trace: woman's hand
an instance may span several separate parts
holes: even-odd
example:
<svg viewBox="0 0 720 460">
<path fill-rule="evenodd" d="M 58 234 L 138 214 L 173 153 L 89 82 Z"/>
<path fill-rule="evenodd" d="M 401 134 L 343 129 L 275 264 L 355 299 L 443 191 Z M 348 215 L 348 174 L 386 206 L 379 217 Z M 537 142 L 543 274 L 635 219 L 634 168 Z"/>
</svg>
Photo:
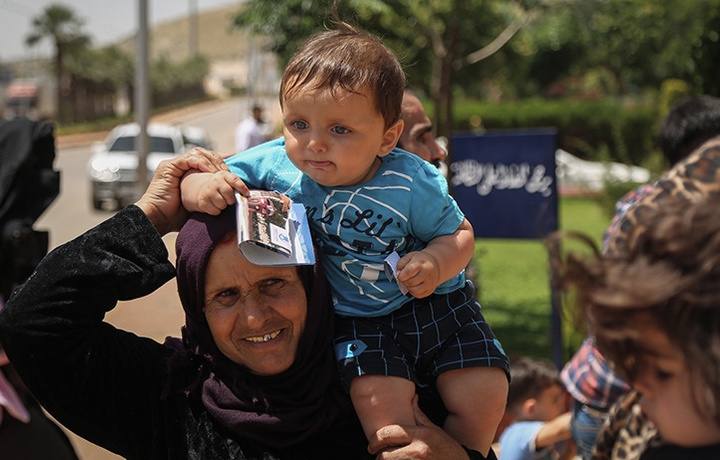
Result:
<svg viewBox="0 0 720 460">
<path fill-rule="evenodd" d="M 182 207 L 180 192 L 180 182 L 185 173 L 190 170 L 196 170 L 204 172 L 215 172 L 228 169 L 220 154 L 197 147 L 184 154 L 169 160 L 160 162 L 146 191 L 135 204 L 143 210 L 160 234 L 164 235 L 170 232 L 179 230 L 187 218 L 188 212 Z"/>
<path fill-rule="evenodd" d="M 416 394 L 413 401 L 413 407 L 417 426 L 388 425 L 380 429 L 370 438 L 368 450 L 371 454 L 376 455 L 378 460 L 410 460 L 414 459 L 425 460 L 437 459 L 450 460 L 468 460 L 469 456 L 463 447 L 442 429 L 431 422 L 419 407 Z"/>
</svg>

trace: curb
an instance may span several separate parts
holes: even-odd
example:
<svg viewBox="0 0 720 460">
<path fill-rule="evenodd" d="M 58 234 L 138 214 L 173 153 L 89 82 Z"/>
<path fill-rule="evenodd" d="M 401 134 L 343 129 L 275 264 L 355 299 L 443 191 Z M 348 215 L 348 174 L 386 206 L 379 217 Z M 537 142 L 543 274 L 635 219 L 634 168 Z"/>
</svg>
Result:
<svg viewBox="0 0 720 460">
<path fill-rule="evenodd" d="M 104 131 L 84 133 L 64 135 L 56 138 L 56 148 L 69 148 L 86 146 L 98 141 L 103 141 L 109 132 L 109 131 Z"/>
<path fill-rule="evenodd" d="M 176 124 L 180 123 L 191 116 L 201 114 L 205 112 L 213 110 L 216 106 L 225 101 L 220 98 L 215 100 L 201 102 L 197 104 L 154 115 L 150 118 L 149 122 Z M 69 134 L 56 137 L 56 148 L 69 148 L 86 146 L 98 141 L 103 141 L 111 130 L 103 130 L 103 131 Z"/>
</svg>

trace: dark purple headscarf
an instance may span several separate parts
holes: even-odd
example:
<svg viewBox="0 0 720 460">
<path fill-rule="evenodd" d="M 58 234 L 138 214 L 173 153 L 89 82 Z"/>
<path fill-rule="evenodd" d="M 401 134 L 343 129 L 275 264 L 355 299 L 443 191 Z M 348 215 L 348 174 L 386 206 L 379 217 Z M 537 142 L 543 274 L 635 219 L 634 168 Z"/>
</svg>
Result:
<svg viewBox="0 0 720 460">
<path fill-rule="evenodd" d="M 211 252 L 222 239 L 236 228 L 234 207 L 229 207 L 218 216 L 197 213 L 192 215 L 179 233 L 176 241 L 178 290 L 186 316 L 186 324 L 183 330 L 183 354 L 193 356 L 192 361 L 203 363 L 195 368 L 195 378 L 202 387 L 202 401 L 212 418 L 218 423 L 239 436 L 252 439 L 272 447 L 288 447 L 325 430 L 342 418 L 351 416 L 352 408 L 340 385 L 332 345 L 334 317 L 326 279 L 320 265 L 297 267 L 304 282 L 308 301 L 308 311 L 304 331 L 299 343 L 295 361 L 288 370 L 273 376 L 260 376 L 253 374 L 246 368 L 227 359 L 216 346 L 203 313 L 206 268 Z"/>
</svg>

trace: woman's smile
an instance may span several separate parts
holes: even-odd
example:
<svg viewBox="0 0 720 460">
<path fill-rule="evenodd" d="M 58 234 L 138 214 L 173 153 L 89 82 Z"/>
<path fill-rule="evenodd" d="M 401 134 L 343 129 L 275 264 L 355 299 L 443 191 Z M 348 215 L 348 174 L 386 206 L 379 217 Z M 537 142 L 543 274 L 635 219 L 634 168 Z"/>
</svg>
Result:
<svg viewBox="0 0 720 460">
<path fill-rule="evenodd" d="M 278 330 L 270 333 L 267 333 L 261 336 L 249 337 L 248 337 L 243 340 L 249 341 L 255 343 L 262 343 L 267 342 L 276 338 L 283 331 L 279 330 Z"/>
</svg>

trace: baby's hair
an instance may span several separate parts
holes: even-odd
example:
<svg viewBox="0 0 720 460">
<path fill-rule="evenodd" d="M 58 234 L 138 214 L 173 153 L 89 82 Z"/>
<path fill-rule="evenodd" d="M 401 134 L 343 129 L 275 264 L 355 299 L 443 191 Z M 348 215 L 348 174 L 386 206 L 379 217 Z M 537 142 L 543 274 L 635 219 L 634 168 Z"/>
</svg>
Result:
<svg viewBox="0 0 720 460">
<path fill-rule="evenodd" d="M 529 398 L 537 398 L 545 390 L 555 385 L 560 385 L 559 373 L 557 369 L 550 361 L 542 359 L 535 359 L 523 356 L 515 357 L 510 360 L 510 371 L 511 379 L 506 407 L 511 411 L 513 411 Z"/>
<path fill-rule="evenodd" d="M 576 301 L 582 318 L 596 337 L 598 348 L 620 374 L 632 382 L 642 373 L 647 351 L 638 344 L 645 326 L 657 327 L 678 350 L 691 377 L 695 405 L 700 413 L 708 414 L 720 425 L 720 196 L 713 194 L 696 203 L 674 197 L 666 197 L 646 227 L 638 226 L 631 231 L 628 250 L 617 254 L 589 257 L 582 257 L 572 252 L 563 259 L 551 250 L 551 261 L 555 267 L 557 285 L 565 291 L 575 287 Z"/>
<path fill-rule="evenodd" d="M 329 89 L 334 96 L 339 91 L 359 94 L 369 91 L 374 107 L 383 116 L 386 130 L 394 125 L 400 118 L 401 105 L 405 83 L 405 75 L 401 65 L 395 56 L 382 42 L 378 37 L 344 22 L 336 21 L 337 29 L 324 31 L 310 37 L 290 60 L 283 74 L 280 90 L 280 105 L 283 106 L 285 100 L 303 90 Z"/>
</svg>

